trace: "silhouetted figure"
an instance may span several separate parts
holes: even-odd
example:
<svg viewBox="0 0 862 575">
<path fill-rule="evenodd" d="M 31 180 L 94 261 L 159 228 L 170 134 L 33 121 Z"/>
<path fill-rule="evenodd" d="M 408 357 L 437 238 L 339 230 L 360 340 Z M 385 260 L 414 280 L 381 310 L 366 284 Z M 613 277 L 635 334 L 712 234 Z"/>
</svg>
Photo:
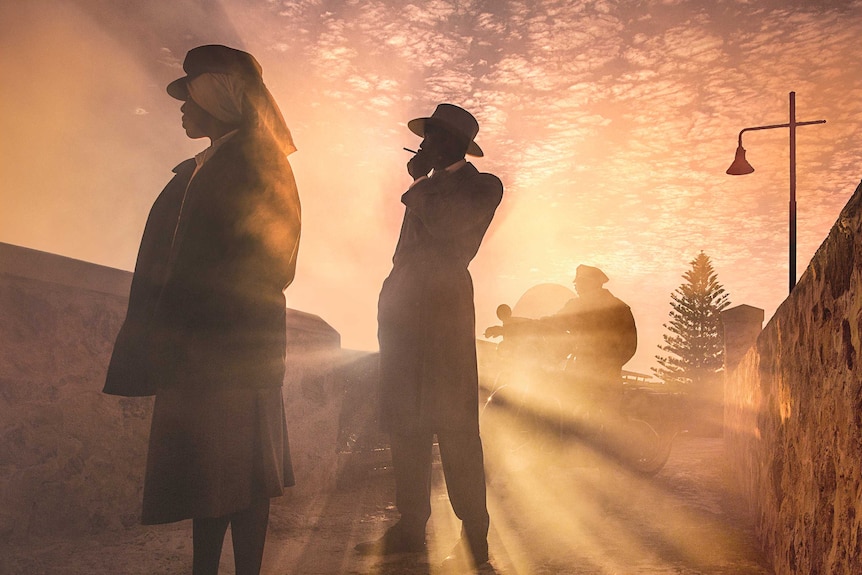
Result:
<svg viewBox="0 0 862 575">
<path fill-rule="evenodd" d="M 431 117 L 411 120 L 407 127 L 424 138 L 417 154 L 406 165 L 414 182 L 401 199 L 406 208 L 392 269 L 380 292 L 378 317 L 380 350 L 382 421 L 390 437 L 396 485 L 396 503 L 401 519 L 377 542 L 357 546 L 358 551 L 384 554 L 423 551 L 425 543 L 425 528 L 431 512 L 430 489 L 432 442 L 436 433 L 450 501 L 462 523 L 461 540 L 447 561 L 451 565 L 466 561 L 480 566 L 488 561 L 487 533 L 489 525 L 482 451 L 478 419 L 478 385 L 472 280 L 468 268 L 502 198 L 503 186 L 496 176 L 480 172 L 465 160 L 465 154 L 484 155 L 474 140 L 479 127 L 471 113 L 451 104 L 439 104 Z"/>
<path fill-rule="evenodd" d="M 602 287 L 609 279 L 600 269 L 590 266 L 578 265 L 574 283 L 579 297 L 571 299 L 563 308 L 553 315 L 540 320 L 543 324 L 551 326 L 570 334 L 570 361 L 565 368 L 571 375 L 579 397 L 615 412 L 619 409 L 622 397 L 622 366 L 631 359 L 637 349 L 637 332 L 631 308 Z"/>
<path fill-rule="evenodd" d="M 263 80 L 261 66 L 249 53 L 214 44 L 193 48 L 182 64 L 186 75 L 167 85 L 168 94 L 182 102 L 182 124 L 189 138 L 210 138 L 210 147 L 174 168 L 175 175 L 155 201 L 146 224 L 132 282 L 127 317 L 116 341 L 104 392 L 121 395 L 156 395 L 144 487 L 142 523 L 155 524 L 193 518 L 194 575 L 216 575 L 226 528 L 231 525 L 237 575 L 256 575 L 260 571 L 271 497 L 283 495 L 284 487 L 294 484 L 282 398 L 285 343 L 285 302 L 283 290 L 294 278 L 300 231 L 300 204 L 292 171 L 286 156 L 295 151 L 289 131 Z"/>
</svg>

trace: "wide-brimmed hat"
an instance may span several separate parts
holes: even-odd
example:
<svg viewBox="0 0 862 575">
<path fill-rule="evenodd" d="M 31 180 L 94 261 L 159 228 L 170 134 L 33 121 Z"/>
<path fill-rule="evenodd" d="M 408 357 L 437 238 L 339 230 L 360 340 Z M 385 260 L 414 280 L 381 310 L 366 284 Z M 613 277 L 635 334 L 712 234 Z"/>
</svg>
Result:
<svg viewBox="0 0 862 575">
<path fill-rule="evenodd" d="M 576 283 L 578 278 L 582 278 L 584 280 L 598 282 L 601 286 L 609 281 L 609 279 L 603 271 L 596 267 L 585 265 L 579 265 L 576 270 Z"/>
<path fill-rule="evenodd" d="M 408 122 L 407 126 L 416 135 L 424 138 L 425 127 L 427 123 L 435 124 L 467 139 L 469 143 L 466 153 L 473 156 L 482 157 L 484 153 L 474 140 L 479 130 L 479 124 L 472 114 L 462 108 L 452 104 L 444 103 L 438 105 L 430 117 L 417 118 Z"/>
<path fill-rule="evenodd" d="M 172 81 L 167 87 L 168 94 L 174 98 L 185 101 L 188 97 L 187 82 L 195 77 L 205 73 L 229 74 L 246 78 L 255 82 L 262 82 L 262 68 L 255 58 L 249 53 L 222 45 L 205 45 L 194 48 L 187 53 L 183 63 L 183 68 L 187 75 Z"/>
</svg>

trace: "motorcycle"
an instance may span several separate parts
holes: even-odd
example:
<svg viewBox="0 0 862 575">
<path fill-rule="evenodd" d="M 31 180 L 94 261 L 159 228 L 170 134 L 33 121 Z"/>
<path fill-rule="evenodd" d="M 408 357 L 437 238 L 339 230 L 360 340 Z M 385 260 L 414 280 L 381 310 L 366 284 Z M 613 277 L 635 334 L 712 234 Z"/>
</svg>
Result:
<svg viewBox="0 0 862 575">
<path fill-rule="evenodd" d="M 481 417 L 487 419 L 493 413 L 505 415 L 507 439 L 511 450 L 553 451 L 564 445 L 578 444 L 581 463 L 591 465 L 610 460 L 639 475 L 648 477 L 656 475 L 667 463 L 677 433 L 673 414 L 679 407 L 679 398 L 648 387 L 634 374 L 600 386 L 588 386 L 569 369 L 573 359 L 568 352 L 573 347 L 568 335 L 544 328 L 536 319 L 513 316 L 511 308 L 504 303 L 496 311 L 502 325 L 489 327 L 485 334 L 486 338 L 502 338 L 489 358 L 487 353 L 480 369 L 484 399 Z"/>
</svg>

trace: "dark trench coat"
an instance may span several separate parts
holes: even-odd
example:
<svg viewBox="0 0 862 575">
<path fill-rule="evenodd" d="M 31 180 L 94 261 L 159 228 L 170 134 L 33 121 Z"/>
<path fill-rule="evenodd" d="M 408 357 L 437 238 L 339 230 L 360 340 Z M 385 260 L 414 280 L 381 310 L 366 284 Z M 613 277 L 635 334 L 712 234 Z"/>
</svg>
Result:
<svg viewBox="0 0 862 575">
<path fill-rule="evenodd" d="M 293 482 L 281 394 L 285 365 L 285 288 L 294 277 L 300 232 L 300 206 L 293 174 L 287 158 L 271 143 L 241 131 L 225 142 L 191 180 L 196 161 L 189 159 L 174 169 L 175 175 L 154 203 L 145 228 L 132 281 L 127 317 L 117 337 L 103 392 L 128 396 L 156 394 L 144 493 L 144 523 L 158 523 L 199 516 L 216 516 L 246 508 L 258 494 L 278 495 Z"/>
<path fill-rule="evenodd" d="M 417 183 L 401 196 L 406 208 L 392 269 L 381 290 L 378 309 L 378 332 L 380 347 L 382 424 L 387 431 L 458 429 L 478 429 L 478 385 L 472 279 L 467 268 L 477 252 L 503 195 L 503 185 L 496 176 L 480 172 L 468 162 L 455 172 L 436 175 Z"/>
</svg>

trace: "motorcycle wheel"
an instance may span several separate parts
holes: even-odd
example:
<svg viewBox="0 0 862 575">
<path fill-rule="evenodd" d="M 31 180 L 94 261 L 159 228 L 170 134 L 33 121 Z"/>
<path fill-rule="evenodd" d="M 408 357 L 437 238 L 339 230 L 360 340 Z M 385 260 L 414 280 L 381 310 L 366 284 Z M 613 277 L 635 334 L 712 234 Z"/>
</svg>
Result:
<svg viewBox="0 0 862 575">
<path fill-rule="evenodd" d="M 622 454 L 623 464 L 632 471 L 640 475 L 648 477 L 656 475 L 666 464 L 670 455 L 675 434 L 671 435 L 662 435 L 646 421 L 637 419 L 630 419 L 627 424 L 628 444 L 626 448 L 626 453 Z"/>
</svg>

